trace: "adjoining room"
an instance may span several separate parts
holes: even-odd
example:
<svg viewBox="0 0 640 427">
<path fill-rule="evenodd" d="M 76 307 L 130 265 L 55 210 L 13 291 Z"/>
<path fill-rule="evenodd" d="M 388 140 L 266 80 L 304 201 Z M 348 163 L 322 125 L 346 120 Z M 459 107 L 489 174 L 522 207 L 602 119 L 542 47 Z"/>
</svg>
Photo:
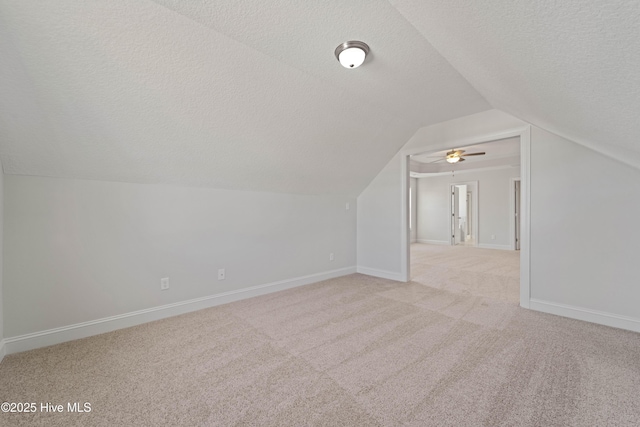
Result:
<svg viewBox="0 0 640 427">
<path fill-rule="evenodd" d="M 519 188 L 513 184 L 520 181 L 520 138 L 515 137 L 469 146 L 411 156 L 410 171 L 410 226 L 412 239 L 411 250 L 411 280 L 429 286 L 468 296 L 492 298 L 518 305 L 520 289 L 520 278 L 518 242 L 519 216 Z"/>
</svg>

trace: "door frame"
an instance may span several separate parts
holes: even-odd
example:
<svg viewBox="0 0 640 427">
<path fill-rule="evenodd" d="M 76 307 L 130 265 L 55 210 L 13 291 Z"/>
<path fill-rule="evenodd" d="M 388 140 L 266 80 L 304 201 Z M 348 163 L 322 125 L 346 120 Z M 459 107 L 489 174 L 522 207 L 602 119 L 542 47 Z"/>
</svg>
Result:
<svg viewBox="0 0 640 427">
<path fill-rule="evenodd" d="M 445 140 L 425 146 L 401 150 L 400 178 L 401 182 L 400 212 L 401 216 L 400 221 L 400 256 L 401 266 L 400 277 L 401 281 L 408 282 L 410 277 L 410 231 L 408 227 L 408 195 L 410 164 L 410 156 L 416 154 L 441 151 L 456 146 L 470 146 L 492 141 L 514 137 L 520 137 L 521 198 L 521 231 L 520 254 L 520 305 L 525 308 L 530 308 L 531 291 L 530 274 L 530 212 L 531 200 L 530 185 L 531 181 L 530 170 L 530 162 L 531 126 L 527 125 L 516 129 L 464 139 L 447 141 Z"/>
<path fill-rule="evenodd" d="M 510 242 L 510 247 L 512 250 L 516 250 L 516 245 L 515 241 L 516 231 L 515 208 L 516 208 L 515 187 L 515 182 L 520 182 L 521 189 L 520 187 L 521 210 L 522 208 L 522 183 L 521 178 L 510 178 L 509 194 L 509 220 Z M 520 245 L 522 248 L 522 235 L 520 241 Z M 521 235 L 522 233 L 522 221 L 521 223 Z M 520 213 L 520 220 L 522 216 L 522 213 Z"/>
<path fill-rule="evenodd" d="M 473 181 L 469 181 L 453 182 L 449 183 L 449 195 L 453 190 L 454 186 L 461 185 L 466 185 L 469 187 L 473 187 L 473 193 L 475 196 L 472 200 L 472 235 L 475 243 L 474 247 L 478 245 L 478 241 L 479 233 L 478 235 L 479 223 L 479 184 L 477 180 Z M 453 229 L 452 218 L 451 206 L 450 205 L 449 220 L 449 228 L 450 232 Z M 450 243 L 452 240 L 450 237 Z"/>
</svg>

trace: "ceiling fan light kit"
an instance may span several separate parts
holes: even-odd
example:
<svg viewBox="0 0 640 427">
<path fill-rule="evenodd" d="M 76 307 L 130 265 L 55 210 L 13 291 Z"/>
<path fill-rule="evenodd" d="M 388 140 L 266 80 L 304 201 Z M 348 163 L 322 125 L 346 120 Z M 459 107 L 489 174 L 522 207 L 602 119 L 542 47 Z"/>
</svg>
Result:
<svg viewBox="0 0 640 427">
<path fill-rule="evenodd" d="M 485 152 L 480 152 L 464 154 L 466 150 L 453 150 L 446 153 L 445 159 L 447 163 L 454 164 L 465 160 L 464 156 L 465 157 L 472 156 L 485 155 Z"/>
<path fill-rule="evenodd" d="M 458 162 L 465 159 L 463 159 L 457 155 L 453 154 L 455 155 L 447 155 L 446 160 L 449 163 L 453 164 Z"/>
</svg>

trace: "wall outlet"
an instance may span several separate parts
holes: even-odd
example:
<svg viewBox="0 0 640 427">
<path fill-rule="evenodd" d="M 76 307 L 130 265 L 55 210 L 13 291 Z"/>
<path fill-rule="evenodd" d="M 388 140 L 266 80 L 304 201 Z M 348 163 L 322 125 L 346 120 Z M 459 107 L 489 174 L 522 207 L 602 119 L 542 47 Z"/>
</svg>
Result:
<svg viewBox="0 0 640 427">
<path fill-rule="evenodd" d="M 169 278 L 167 277 L 165 278 L 161 278 L 160 287 L 161 290 L 168 290 L 169 288 Z"/>
<path fill-rule="evenodd" d="M 346 204 L 346 209 L 347 211 L 350 210 L 350 204 L 348 201 Z"/>
<path fill-rule="evenodd" d="M 492 235 L 491 236 L 491 240 L 495 240 L 496 236 L 494 234 Z"/>
<path fill-rule="evenodd" d="M 225 269 L 223 268 L 218 270 L 218 280 L 224 280 L 225 278 Z"/>
<path fill-rule="evenodd" d="M 334 261 L 334 253 L 330 253 L 329 256 L 329 261 Z"/>
</svg>

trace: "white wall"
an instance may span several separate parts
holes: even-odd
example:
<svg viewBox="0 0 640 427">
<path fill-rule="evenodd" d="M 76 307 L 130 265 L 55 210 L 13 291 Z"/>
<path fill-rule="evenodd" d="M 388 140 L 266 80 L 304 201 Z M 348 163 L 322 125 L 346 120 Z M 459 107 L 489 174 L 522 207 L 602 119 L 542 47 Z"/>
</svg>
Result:
<svg viewBox="0 0 640 427">
<path fill-rule="evenodd" d="M 356 258 L 356 198 L 328 196 L 308 196 L 96 181 L 90 181 L 7 175 L 5 179 L 5 267 L 4 298 L 11 303 L 5 306 L 5 337 L 12 337 L 263 284 L 355 266 Z M 160 292 L 161 277 L 170 277 L 170 290 Z M 226 280 L 217 281 L 218 268 L 226 268 Z M 329 261 L 329 252 L 335 253 L 335 261 Z M 350 210 L 344 209 L 347 202 L 352 206 Z"/>
<path fill-rule="evenodd" d="M 640 215 L 640 200 L 629 195 L 640 194 L 640 171 L 567 140 L 532 126 L 531 140 L 530 189 L 531 194 L 530 307 L 534 309 L 618 327 L 640 331 L 640 288 L 637 284 L 640 273 L 637 257 L 640 252 L 640 229 L 635 226 Z M 358 263 L 366 261 L 369 272 L 375 272 L 377 265 L 382 265 L 392 274 L 401 275 L 400 251 L 402 236 L 400 202 L 394 207 L 393 202 L 401 197 L 401 157 L 398 153 L 359 198 L 358 251 Z M 448 143 L 505 131 L 523 126 L 523 122 L 495 109 L 420 129 L 402 150 L 423 148 L 427 151 L 447 148 Z M 375 195 L 379 197 L 374 206 L 371 199 Z"/>
<path fill-rule="evenodd" d="M 531 151 L 532 176 L 531 227 L 531 295 L 533 299 L 624 316 L 640 320 L 640 266 L 638 257 L 640 253 L 640 229 L 637 225 L 640 217 L 640 170 L 608 158 L 577 144 L 537 128 L 533 128 Z"/>
<path fill-rule="evenodd" d="M 501 246 L 507 248 L 510 244 L 509 220 L 510 216 L 510 178 L 520 177 L 520 167 L 481 171 L 468 172 L 457 174 L 453 177 L 449 174 L 418 178 L 418 239 L 422 241 L 435 241 L 447 244 L 450 242 L 450 227 L 449 222 L 451 197 L 450 192 L 450 184 L 469 181 L 478 181 L 478 195 L 474 194 L 473 197 L 478 197 L 479 204 L 478 225 L 479 236 L 478 245 Z M 491 240 L 491 235 L 495 235 L 495 240 Z"/>
<path fill-rule="evenodd" d="M 357 263 L 359 272 L 397 280 L 401 280 L 400 264 L 401 260 L 400 252 L 401 248 L 400 236 L 401 228 L 401 196 L 400 155 L 396 154 L 393 158 L 358 197 L 357 202 Z"/>
<path fill-rule="evenodd" d="M 426 151 L 432 151 L 449 148 L 449 142 L 458 142 L 474 138 L 480 135 L 492 134 L 524 126 L 526 123 L 508 114 L 498 110 L 493 109 L 479 113 L 443 122 L 434 125 L 421 128 L 414 134 L 403 148 L 404 150 L 422 148 Z"/>
<path fill-rule="evenodd" d="M 451 237 L 447 213 L 448 207 L 450 204 L 449 193 L 446 188 L 443 190 L 442 186 L 437 183 L 424 180 L 427 178 L 420 178 L 418 181 L 418 217 L 420 218 L 417 236 L 418 240 L 423 243 L 427 243 L 427 240 L 433 243 L 449 244 Z"/>
</svg>

